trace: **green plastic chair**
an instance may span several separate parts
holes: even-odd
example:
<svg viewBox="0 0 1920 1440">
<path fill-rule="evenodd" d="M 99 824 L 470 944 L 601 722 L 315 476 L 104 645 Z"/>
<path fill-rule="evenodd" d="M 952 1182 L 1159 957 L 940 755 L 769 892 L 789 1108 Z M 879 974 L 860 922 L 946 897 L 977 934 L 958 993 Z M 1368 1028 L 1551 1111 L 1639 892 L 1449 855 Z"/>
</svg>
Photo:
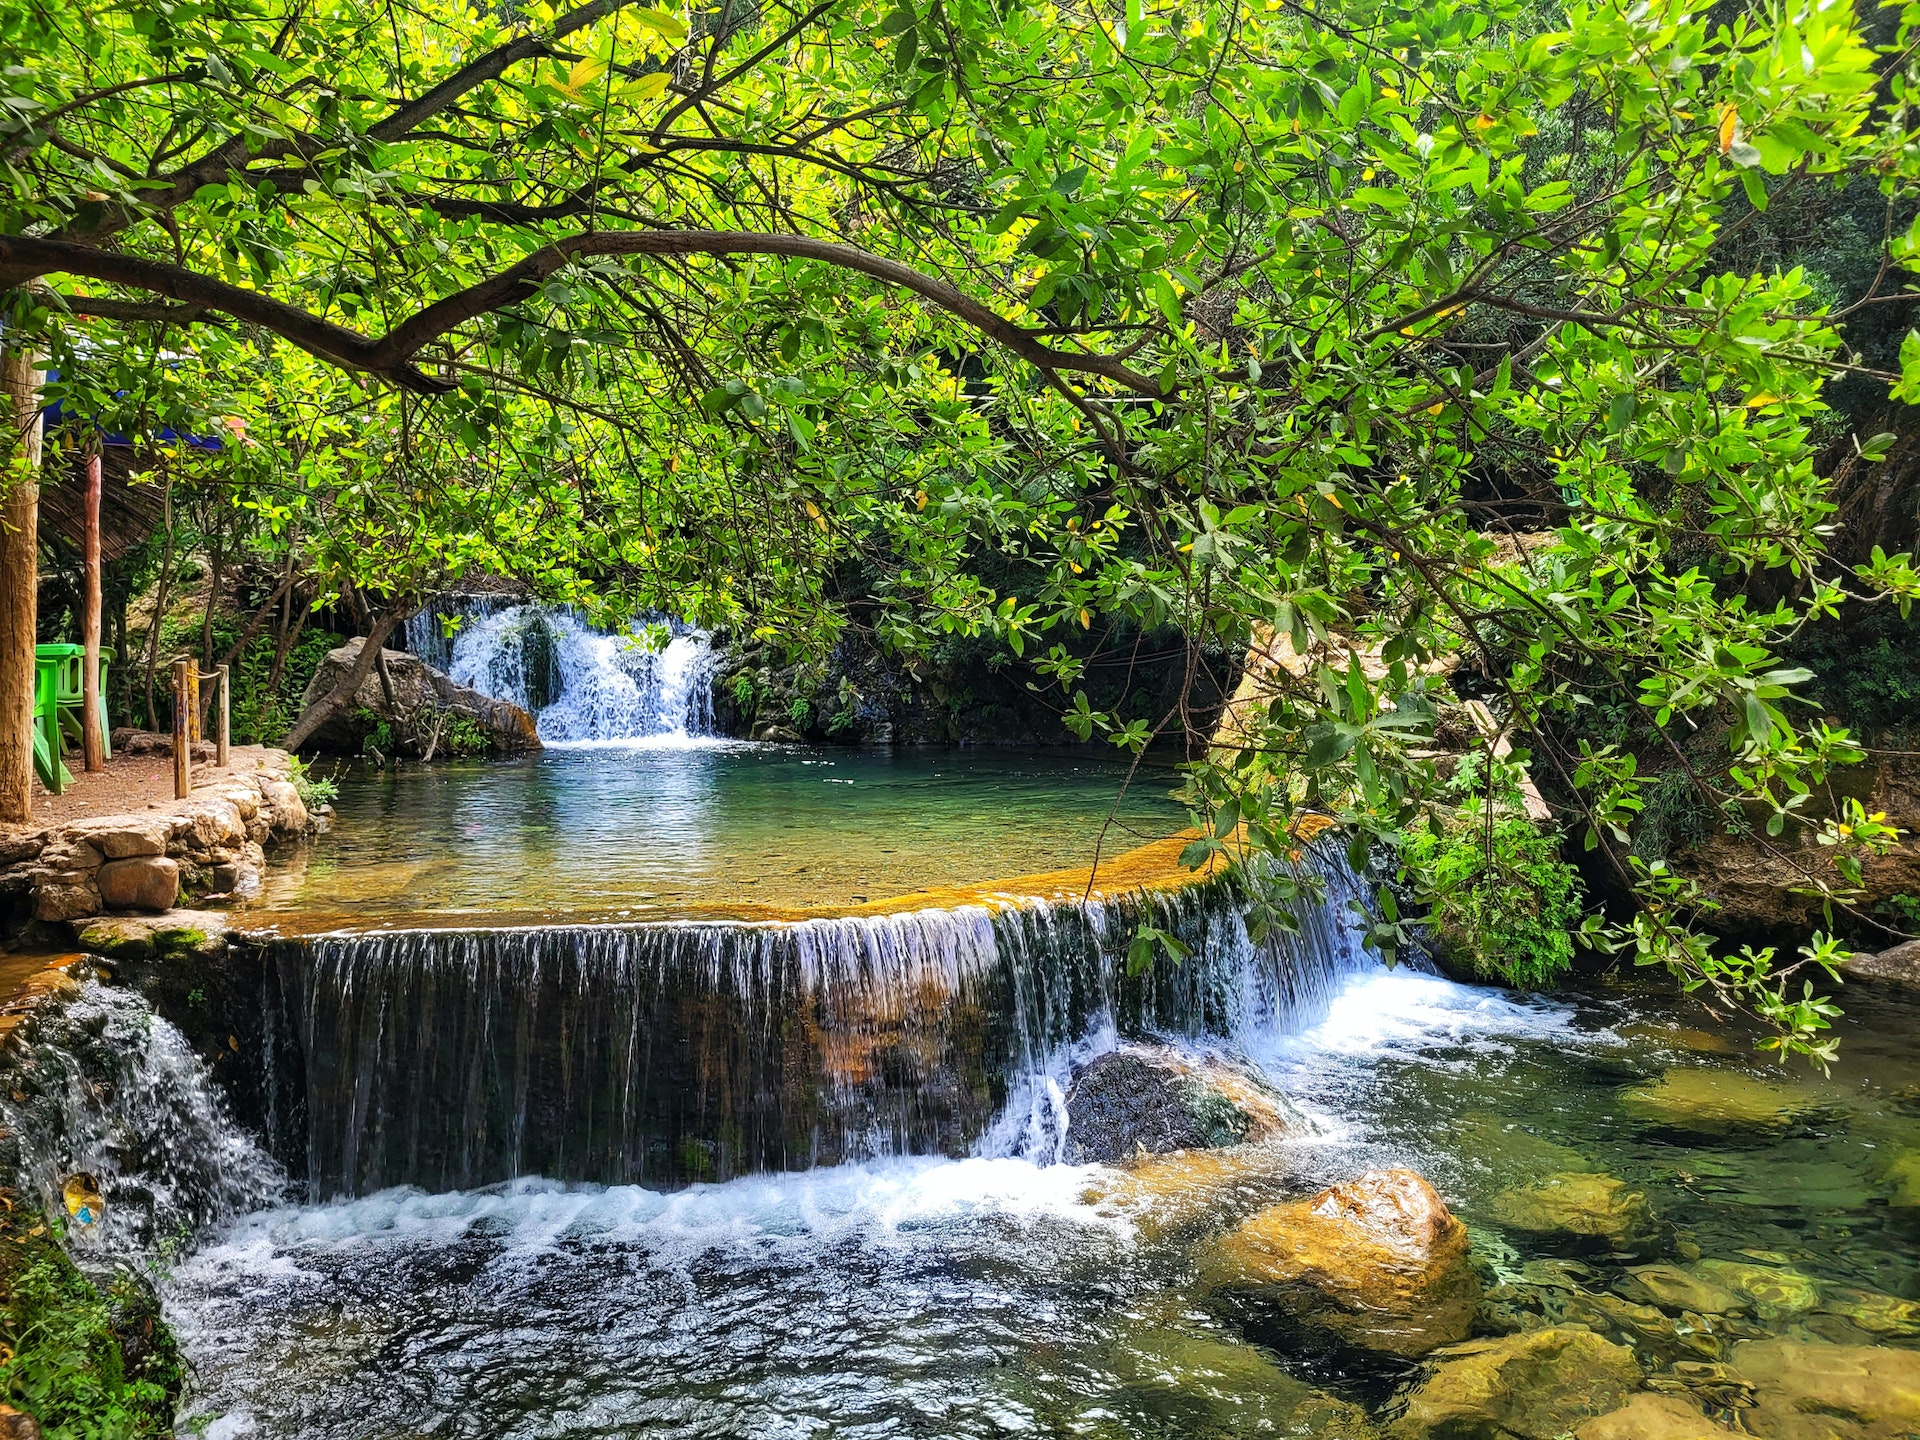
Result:
<svg viewBox="0 0 1920 1440">
<path fill-rule="evenodd" d="M 37 646 L 36 658 L 33 748 L 35 770 L 45 788 L 53 795 L 60 795 L 73 778 L 63 763 L 58 704 L 60 659 L 41 655 Z"/>
<path fill-rule="evenodd" d="M 84 647 L 64 642 L 36 646 L 35 745 L 36 770 L 50 794 L 60 794 L 73 778 L 61 759 L 65 741 L 78 746 L 82 743 L 80 716 L 84 701 Z M 103 757 L 111 759 L 110 735 L 106 698 L 111 651 L 101 650 L 98 711 Z"/>
</svg>

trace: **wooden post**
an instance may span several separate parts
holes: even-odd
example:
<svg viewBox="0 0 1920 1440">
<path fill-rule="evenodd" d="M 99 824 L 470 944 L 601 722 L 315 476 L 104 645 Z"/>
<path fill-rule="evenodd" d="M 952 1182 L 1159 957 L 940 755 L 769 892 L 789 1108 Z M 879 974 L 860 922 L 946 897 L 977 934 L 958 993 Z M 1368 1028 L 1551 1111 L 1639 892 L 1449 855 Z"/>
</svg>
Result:
<svg viewBox="0 0 1920 1440">
<path fill-rule="evenodd" d="M 223 663 L 217 669 L 219 692 L 219 714 L 217 734 L 217 765 L 225 768 L 229 762 L 230 732 L 230 667 Z"/>
<path fill-rule="evenodd" d="M 42 438 L 39 392 L 44 377 L 34 364 L 34 357 L 10 347 L 0 357 L 0 384 L 9 402 L 0 417 L 0 519 L 0 822 L 28 822 L 32 816 L 33 743 L 37 629 L 37 516 Z"/>
<path fill-rule="evenodd" d="M 188 664 L 185 672 L 188 698 L 188 737 L 190 742 L 197 743 L 203 739 L 200 705 L 200 674 L 197 660 Z"/>
<path fill-rule="evenodd" d="M 195 661 L 175 660 L 173 667 L 173 740 L 174 784 L 176 799 L 186 798 L 191 791 L 190 718 L 192 712 L 190 676 L 194 673 Z"/>
<path fill-rule="evenodd" d="M 100 659 L 103 604 L 100 519 L 102 492 L 102 461 L 97 449 L 88 459 L 84 498 L 82 622 L 83 658 L 81 734 L 85 771 L 95 774 L 105 770 L 104 739 L 101 729 Z"/>
</svg>

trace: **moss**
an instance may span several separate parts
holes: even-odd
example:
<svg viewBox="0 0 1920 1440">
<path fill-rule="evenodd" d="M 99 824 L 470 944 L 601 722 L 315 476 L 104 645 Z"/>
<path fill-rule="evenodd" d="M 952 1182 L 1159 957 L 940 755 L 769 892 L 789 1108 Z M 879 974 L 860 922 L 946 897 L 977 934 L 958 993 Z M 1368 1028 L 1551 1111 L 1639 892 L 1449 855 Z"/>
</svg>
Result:
<svg viewBox="0 0 1920 1440">
<path fill-rule="evenodd" d="M 141 1437 L 171 1435 L 173 1411 L 186 1377 L 185 1365 L 150 1286 L 136 1274 L 122 1273 L 99 1287 L 72 1263 L 45 1217 L 16 1201 L 0 1219 L 0 1341 L 5 1347 L 0 1365 L 0 1398 L 38 1419 L 48 1440 L 137 1440 Z"/>
</svg>

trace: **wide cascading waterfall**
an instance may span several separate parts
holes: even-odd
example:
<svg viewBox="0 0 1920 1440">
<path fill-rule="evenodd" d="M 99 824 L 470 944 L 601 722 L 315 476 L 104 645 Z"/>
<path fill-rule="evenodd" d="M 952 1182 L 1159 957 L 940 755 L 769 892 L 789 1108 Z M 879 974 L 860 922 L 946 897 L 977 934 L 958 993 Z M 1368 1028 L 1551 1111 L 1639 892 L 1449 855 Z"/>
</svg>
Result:
<svg viewBox="0 0 1920 1440">
<path fill-rule="evenodd" d="M 1343 973 L 1374 964 L 1340 916 L 1356 882 L 1330 862 L 1326 903 L 1306 909 L 1300 934 L 1251 944 L 1227 883 L 1095 903 L 1029 903 L 770 924 L 712 922 L 501 930 L 435 930 L 263 940 L 257 951 L 279 1079 L 266 1087 L 266 1126 L 285 1162 L 317 1199 L 410 1183 L 431 1190 L 469 1188 L 518 1176 L 665 1186 L 902 1153 L 962 1155 L 974 1149 L 1052 1158 L 1061 1137 L 1057 1098 L 1070 1055 L 1115 1034 L 1193 1035 L 1251 1042 L 1310 1015 Z M 1191 957 L 1128 974 L 1126 946 L 1143 921 L 1182 937 Z"/>
<path fill-rule="evenodd" d="M 706 634 L 669 621 L 665 646 L 655 651 L 639 638 L 608 635 L 594 629 L 569 608 L 525 603 L 502 603 L 497 596 L 452 597 L 426 609 L 427 621 L 409 623 L 408 646 L 445 669 L 454 681 L 532 712 L 543 743 L 556 744 L 686 738 L 710 734 L 713 723 L 711 681 L 714 659 Z M 438 620 L 441 614 L 458 615 L 461 624 L 449 644 Z"/>
<path fill-rule="evenodd" d="M 285 1174 L 235 1122 L 218 1087 L 183 1035 L 133 991 L 88 980 L 71 998 L 48 1006 L 31 1018 L 29 1035 L 10 1058 L 0 1096 L 0 1172 L 51 1212 L 60 1208 L 62 1185 L 78 1171 L 96 1178 L 106 1199 L 105 1220 L 79 1242 L 96 1255 L 131 1257 L 204 1233 L 227 1219 L 282 1198 Z"/>
<path fill-rule="evenodd" d="M 525 606 L 526 602 L 517 596 L 477 592 L 443 595 L 414 613 L 405 623 L 405 644 L 408 651 L 443 672 L 451 670 L 457 639 L 473 624 L 508 610 Z M 453 621 L 454 629 L 449 633 L 446 621 Z"/>
</svg>

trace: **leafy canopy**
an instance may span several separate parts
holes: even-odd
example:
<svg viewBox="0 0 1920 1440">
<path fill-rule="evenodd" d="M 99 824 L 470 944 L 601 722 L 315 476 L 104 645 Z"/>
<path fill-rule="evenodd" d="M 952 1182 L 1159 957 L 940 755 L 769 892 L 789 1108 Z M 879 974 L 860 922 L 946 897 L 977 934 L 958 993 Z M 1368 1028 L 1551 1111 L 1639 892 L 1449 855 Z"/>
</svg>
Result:
<svg viewBox="0 0 1920 1440">
<path fill-rule="evenodd" d="M 1360 857 L 1449 805 L 1425 750 L 1437 703 L 1470 674 L 1569 823 L 1642 903 L 1626 924 L 1590 920 L 1584 935 L 1775 1021 L 1783 1047 L 1827 1056 L 1825 1008 L 1793 972 L 1839 954 L 1821 935 L 1788 967 L 1695 930 L 1699 894 L 1624 844 L 1643 786 L 1634 754 L 1566 737 L 1595 696 L 1633 694 L 1673 753 L 1697 726 L 1725 732 L 1721 763 L 1681 758 L 1706 805 L 1747 815 L 1828 905 L 1849 903 L 1887 826 L 1820 791 L 1859 745 L 1793 705 L 1806 675 L 1775 660 L 1783 639 L 1851 599 L 1907 607 L 1920 583 L 1906 555 L 1847 570 L 1826 554 L 1833 511 L 1812 443 L 1832 377 L 1866 371 L 1803 272 L 1733 273 L 1729 247 L 1783 191 L 1877 185 L 1888 210 L 1886 288 L 1915 251 L 1907 30 L 1877 53 L 1847 3 L 1444 3 L 927 0 L 501 9 L 346 0 L 325 10 L 284 3 L 5 7 L 3 283 L 13 285 L 13 320 L 99 408 L 117 393 L 151 425 L 176 401 L 244 419 L 254 448 L 228 447 L 235 500 L 327 574 L 405 607 L 462 572 L 512 570 L 557 596 L 627 614 L 658 607 L 821 645 L 855 622 L 910 660 L 944 633 L 997 634 L 1057 691 L 1067 725 L 1136 749 L 1188 719 L 1124 725 L 1089 706 L 1066 634 L 1121 620 L 1262 647 L 1264 687 L 1187 783 L 1204 836 L 1190 857 L 1284 855 L 1302 806 L 1332 815 Z M 1011 554 L 1038 578 L 1019 595 L 987 583 L 981 561 Z M 1920 336 L 1881 382 L 1920 398 Z M 1260 920 L 1287 924 L 1286 892 Z"/>
</svg>

